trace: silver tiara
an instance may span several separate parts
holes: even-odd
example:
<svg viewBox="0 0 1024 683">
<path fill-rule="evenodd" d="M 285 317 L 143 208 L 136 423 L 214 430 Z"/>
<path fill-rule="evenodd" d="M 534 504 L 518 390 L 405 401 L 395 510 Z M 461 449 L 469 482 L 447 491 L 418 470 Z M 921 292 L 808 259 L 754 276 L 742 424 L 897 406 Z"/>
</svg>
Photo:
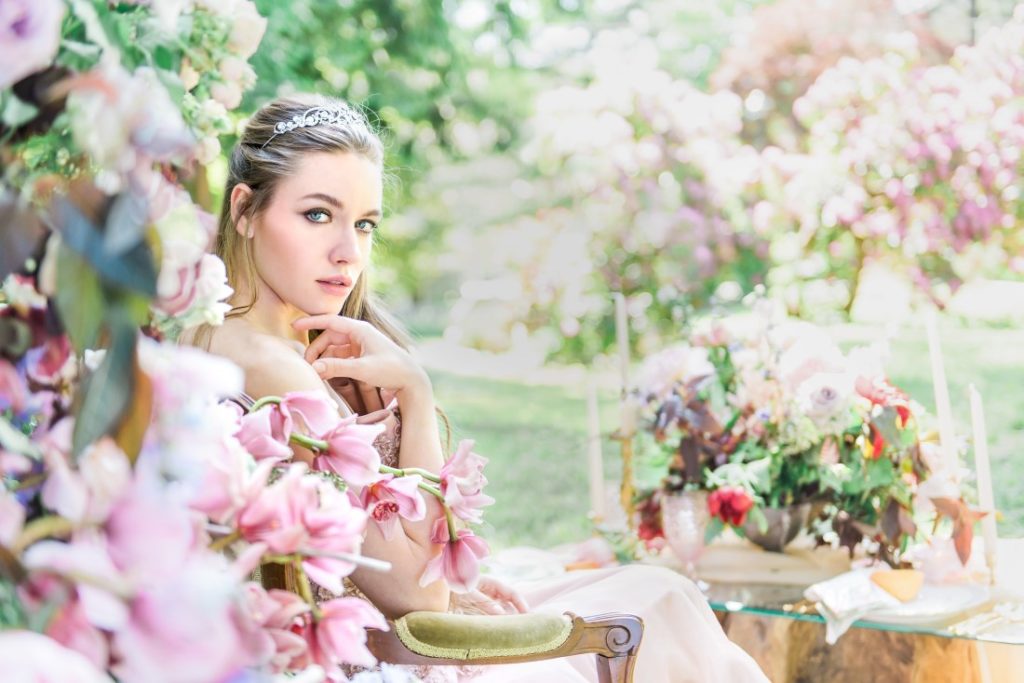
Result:
<svg viewBox="0 0 1024 683">
<path fill-rule="evenodd" d="M 319 106 L 308 109 L 303 113 L 294 115 L 291 119 L 282 121 L 275 124 L 274 133 L 260 148 L 266 147 L 273 139 L 279 135 L 287 133 L 299 128 L 328 124 L 333 125 L 357 125 L 365 127 L 367 124 L 365 118 L 357 111 L 346 105 L 339 106 Z"/>
</svg>

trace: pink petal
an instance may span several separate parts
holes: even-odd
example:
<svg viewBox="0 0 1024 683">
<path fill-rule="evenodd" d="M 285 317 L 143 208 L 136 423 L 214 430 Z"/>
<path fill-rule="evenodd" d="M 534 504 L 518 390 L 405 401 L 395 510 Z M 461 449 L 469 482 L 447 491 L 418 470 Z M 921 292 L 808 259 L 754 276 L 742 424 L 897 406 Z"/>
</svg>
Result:
<svg viewBox="0 0 1024 683">
<path fill-rule="evenodd" d="M 292 392 L 285 395 L 281 405 L 282 410 L 298 416 L 302 419 L 306 427 L 314 437 L 319 438 L 333 429 L 341 420 L 337 407 L 325 395 L 314 392 Z"/>
</svg>

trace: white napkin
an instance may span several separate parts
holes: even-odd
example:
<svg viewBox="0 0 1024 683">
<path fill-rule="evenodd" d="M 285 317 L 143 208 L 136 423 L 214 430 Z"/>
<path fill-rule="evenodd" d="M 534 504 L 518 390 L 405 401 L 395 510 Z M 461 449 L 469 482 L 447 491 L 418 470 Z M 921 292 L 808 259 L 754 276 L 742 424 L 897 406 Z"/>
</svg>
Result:
<svg viewBox="0 0 1024 683">
<path fill-rule="evenodd" d="M 806 598 L 815 602 L 818 610 L 826 620 L 826 642 L 831 645 L 856 621 L 875 609 L 892 607 L 900 604 L 899 600 L 869 580 L 875 568 L 853 570 L 809 587 L 803 592 Z"/>
</svg>

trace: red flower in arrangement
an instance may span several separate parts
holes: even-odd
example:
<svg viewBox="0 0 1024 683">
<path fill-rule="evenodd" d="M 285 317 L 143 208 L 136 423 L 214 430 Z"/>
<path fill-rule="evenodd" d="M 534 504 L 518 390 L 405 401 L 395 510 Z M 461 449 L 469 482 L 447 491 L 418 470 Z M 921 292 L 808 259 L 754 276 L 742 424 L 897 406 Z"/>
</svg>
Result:
<svg viewBox="0 0 1024 683">
<path fill-rule="evenodd" d="M 662 545 L 665 537 L 661 519 L 661 506 L 656 497 L 652 495 L 641 502 L 636 509 L 640 519 L 637 528 L 638 537 L 648 549 L 654 549 Z"/>
<path fill-rule="evenodd" d="M 908 396 L 901 390 L 894 386 L 884 377 L 878 376 L 873 378 L 860 377 L 856 380 L 855 388 L 858 393 L 869 400 L 872 404 L 887 408 L 893 408 L 898 414 L 900 421 L 898 427 L 904 428 L 912 414 Z"/>
<path fill-rule="evenodd" d="M 713 516 L 718 517 L 726 523 L 735 527 L 742 526 L 746 519 L 747 514 L 754 504 L 752 497 L 745 489 L 738 487 L 723 487 L 712 492 L 708 498 L 709 513 Z"/>
<path fill-rule="evenodd" d="M 879 429 L 874 424 L 869 424 L 869 433 L 868 437 L 865 441 L 863 449 L 865 459 L 875 460 L 879 459 L 883 452 L 885 445 L 885 441 Z"/>
</svg>

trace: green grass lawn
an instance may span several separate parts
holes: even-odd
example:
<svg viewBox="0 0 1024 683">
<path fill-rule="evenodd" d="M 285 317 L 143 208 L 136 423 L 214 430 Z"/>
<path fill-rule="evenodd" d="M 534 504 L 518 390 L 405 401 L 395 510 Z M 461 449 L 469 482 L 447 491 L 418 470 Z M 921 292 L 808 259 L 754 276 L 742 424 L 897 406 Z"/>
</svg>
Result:
<svg viewBox="0 0 1024 683">
<path fill-rule="evenodd" d="M 529 386 L 515 382 L 459 376 L 451 373 L 431 372 L 438 400 L 455 425 L 457 438 L 475 438 L 478 452 L 491 459 L 486 471 L 490 482 L 488 492 L 498 500 L 487 512 L 485 533 L 496 548 L 525 544 L 545 547 L 585 538 L 589 533 L 587 476 L 585 462 L 586 414 L 583 386 Z M 1018 455 L 1024 448 L 1024 332 L 1015 330 L 941 328 L 947 372 L 958 434 L 969 435 L 970 427 L 967 385 L 974 382 L 985 400 L 996 500 L 1003 516 L 999 525 L 1001 536 L 1024 536 L 1024 480 Z M 892 379 L 931 411 L 934 407 L 927 347 L 919 327 L 907 327 L 894 337 L 888 369 Z M 602 428 L 607 434 L 616 426 L 616 396 L 606 391 L 600 395 Z M 844 325 L 834 331 L 844 346 L 871 341 L 871 329 Z M 606 477 L 619 477 L 618 444 L 607 441 L 603 447 Z"/>
</svg>

